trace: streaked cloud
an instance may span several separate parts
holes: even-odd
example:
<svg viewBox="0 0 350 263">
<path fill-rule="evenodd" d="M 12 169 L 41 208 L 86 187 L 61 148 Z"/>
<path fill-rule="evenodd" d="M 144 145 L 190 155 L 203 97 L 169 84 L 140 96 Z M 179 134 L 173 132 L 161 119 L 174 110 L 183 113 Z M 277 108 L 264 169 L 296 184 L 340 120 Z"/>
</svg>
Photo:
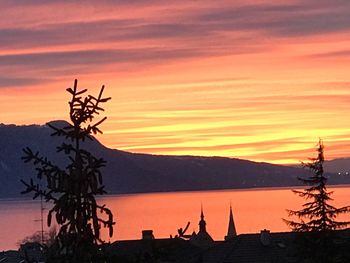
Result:
<svg viewBox="0 0 350 263">
<path fill-rule="evenodd" d="M 189 58 L 198 55 L 198 51 L 185 49 L 179 50 L 143 49 L 117 50 L 110 49 L 108 50 L 90 50 L 76 51 L 54 52 L 32 53 L 9 55 L 4 55 L 0 56 L 0 66 L 5 66 L 9 65 L 14 66 L 44 68 L 50 67 L 51 68 L 77 66 L 97 66 L 101 64 L 108 64 L 132 63 L 156 61 L 169 60 L 176 60 L 185 57 Z"/>
<path fill-rule="evenodd" d="M 319 137 L 324 138 L 329 158 L 350 155 L 349 140 L 350 127 L 346 120 L 349 110 L 349 88 L 350 2 L 342 0 L 328 1 L 324 0 L 316 1 L 289 0 L 282 3 L 278 1 L 164 1 L 160 0 L 142 1 L 120 1 L 114 0 L 92 1 L 38 1 L 30 0 L 9 1 L 5 0 L 0 3 L 3 18 L 0 22 L 0 102 L 8 112 L 0 112 L 1 122 L 14 123 L 41 123 L 65 116 L 67 98 L 63 91 L 76 78 L 80 78 L 82 86 L 95 90 L 103 84 L 107 86 L 106 93 L 114 98 L 107 106 L 108 121 L 104 125 L 105 134 L 99 138 L 107 145 L 124 150 L 162 154 L 220 155 L 283 163 L 297 162 L 308 157 Z"/>
<path fill-rule="evenodd" d="M 36 84 L 42 84 L 46 82 L 46 80 L 45 79 L 27 78 L 12 78 L 0 77 L 0 88 L 9 87 L 15 87 L 26 86 Z"/>
</svg>

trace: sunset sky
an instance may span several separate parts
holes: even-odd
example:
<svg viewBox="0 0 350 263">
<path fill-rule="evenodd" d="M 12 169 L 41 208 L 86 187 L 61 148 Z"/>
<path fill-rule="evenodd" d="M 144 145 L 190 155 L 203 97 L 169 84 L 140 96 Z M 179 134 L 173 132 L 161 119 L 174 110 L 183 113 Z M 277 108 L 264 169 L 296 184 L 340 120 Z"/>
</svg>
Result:
<svg viewBox="0 0 350 263">
<path fill-rule="evenodd" d="M 0 122 L 7 124 L 43 124 L 54 119 L 67 119 L 69 97 L 65 89 L 71 86 L 76 77 L 81 88 L 88 88 L 91 93 L 97 93 L 102 84 L 106 85 L 105 95 L 113 98 L 106 105 L 107 120 L 102 126 L 104 133 L 97 138 L 108 147 L 127 151 L 158 154 L 224 156 L 277 163 L 297 163 L 315 155 L 314 148 L 320 136 L 324 140 L 326 159 L 350 156 L 350 0 L 269 1 L 163 1 L 159 0 L 107 1 L 85 1 L 1 0 L 0 5 L 0 101 L 1 105 Z"/>
</svg>

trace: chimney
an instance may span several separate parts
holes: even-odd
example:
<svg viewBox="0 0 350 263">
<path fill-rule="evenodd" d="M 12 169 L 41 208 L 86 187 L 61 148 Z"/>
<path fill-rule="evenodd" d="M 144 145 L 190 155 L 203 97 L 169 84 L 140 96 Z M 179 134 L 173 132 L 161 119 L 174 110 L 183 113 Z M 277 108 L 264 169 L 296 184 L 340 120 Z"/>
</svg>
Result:
<svg viewBox="0 0 350 263">
<path fill-rule="evenodd" d="M 153 230 L 142 230 L 142 240 L 152 240 L 154 239 Z"/>
<path fill-rule="evenodd" d="M 260 236 L 260 240 L 263 246 L 269 246 L 271 243 L 271 238 L 270 231 L 265 229 L 263 230 L 261 230 Z"/>
</svg>

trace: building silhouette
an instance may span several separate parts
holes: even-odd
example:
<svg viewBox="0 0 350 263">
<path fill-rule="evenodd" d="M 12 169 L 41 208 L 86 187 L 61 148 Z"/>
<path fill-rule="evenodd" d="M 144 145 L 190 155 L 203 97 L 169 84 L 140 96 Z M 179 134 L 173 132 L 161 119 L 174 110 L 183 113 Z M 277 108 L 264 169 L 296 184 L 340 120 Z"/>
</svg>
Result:
<svg viewBox="0 0 350 263">
<path fill-rule="evenodd" d="M 191 244 L 201 247 L 210 247 L 214 242 L 213 238 L 210 235 L 207 231 L 206 228 L 206 222 L 204 219 L 203 207 L 201 207 L 201 211 L 199 225 L 199 232 L 197 233 L 194 232 L 189 240 Z"/>
<path fill-rule="evenodd" d="M 226 241 L 231 239 L 237 236 L 237 234 L 234 221 L 232 210 L 232 206 L 230 205 L 229 222 L 228 226 L 228 230 L 227 234 L 224 239 L 226 240 Z"/>
</svg>

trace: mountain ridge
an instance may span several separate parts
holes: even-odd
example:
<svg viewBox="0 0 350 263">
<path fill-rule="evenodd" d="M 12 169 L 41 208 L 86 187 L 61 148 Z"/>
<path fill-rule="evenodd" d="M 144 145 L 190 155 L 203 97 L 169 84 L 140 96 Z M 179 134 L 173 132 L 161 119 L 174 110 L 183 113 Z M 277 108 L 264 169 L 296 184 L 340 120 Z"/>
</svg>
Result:
<svg viewBox="0 0 350 263">
<path fill-rule="evenodd" d="M 103 179 L 107 192 L 111 194 L 121 194 L 155 192 L 205 190 L 236 189 L 270 187 L 280 187 L 300 185 L 297 177 L 307 176 L 308 172 L 304 169 L 241 159 L 216 156 L 211 157 L 203 156 L 179 155 L 175 156 L 169 155 L 155 155 L 139 153 L 133 153 L 107 148 L 96 139 L 84 141 L 83 146 L 97 157 L 103 157 L 107 162 L 107 166 L 103 168 Z M 30 147 L 33 151 L 37 151 L 59 166 L 64 168 L 67 163 L 67 157 L 63 154 L 56 152 L 56 148 L 63 141 L 63 137 L 49 136 L 54 131 L 46 125 L 28 125 L 0 124 L 0 198 L 18 197 L 24 188 L 20 181 L 22 179 L 36 178 L 35 170 L 32 165 L 23 163 L 21 159 L 23 148 Z M 350 183 L 350 178 L 341 177 L 334 174 L 329 174 L 331 184 L 343 184 Z M 64 121 L 52 121 L 48 123 L 60 128 L 68 123 Z"/>
</svg>

